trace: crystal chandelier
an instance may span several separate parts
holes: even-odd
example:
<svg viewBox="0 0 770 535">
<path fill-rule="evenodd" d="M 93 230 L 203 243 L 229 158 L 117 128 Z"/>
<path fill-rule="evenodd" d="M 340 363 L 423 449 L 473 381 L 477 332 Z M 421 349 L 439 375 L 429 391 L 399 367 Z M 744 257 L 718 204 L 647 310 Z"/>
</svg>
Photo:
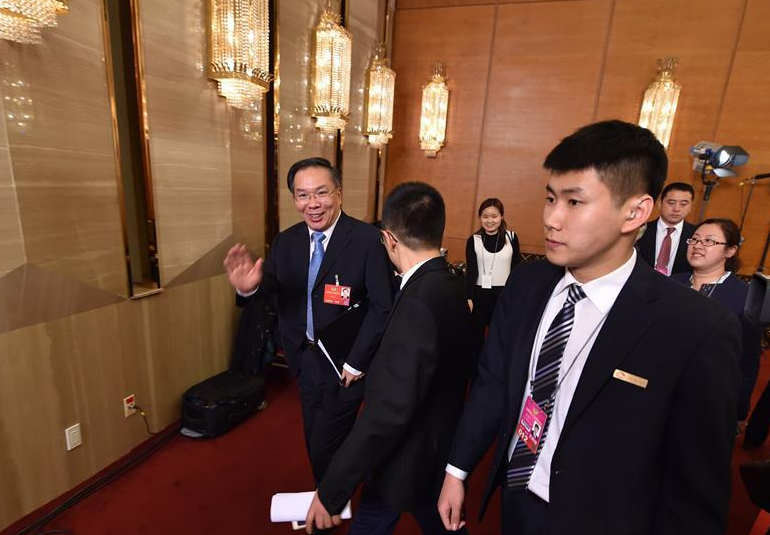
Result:
<svg viewBox="0 0 770 535">
<path fill-rule="evenodd" d="M 312 80 L 312 98 L 313 116 L 316 120 L 316 125 L 323 133 L 333 133 L 340 129 L 344 129 L 349 117 L 349 104 L 352 38 L 350 33 L 340 25 L 341 17 L 332 11 L 330 2 L 328 0 L 314 33 L 314 43 L 315 47 Z"/>
<path fill-rule="evenodd" d="M 272 76 L 269 72 L 269 11 L 268 0 L 210 0 L 211 29 L 210 34 L 210 63 L 209 76 L 218 82 L 220 95 L 226 97 L 228 103 L 236 108 L 247 109 L 252 101 L 260 99 L 269 89 Z"/>
<path fill-rule="evenodd" d="M 674 80 L 673 76 L 678 60 L 674 58 L 665 58 L 658 61 L 659 65 L 656 79 L 646 90 L 640 114 L 639 125 L 652 131 L 664 147 L 668 148 L 679 96 L 681 85 Z"/>
<path fill-rule="evenodd" d="M 380 44 L 377 48 L 366 73 L 366 79 L 364 129 L 364 133 L 371 145 L 377 147 L 387 144 L 392 135 L 392 124 L 394 104 L 394 96 L 395 72 L 387 66 L 385 59 L 386 55 L 386 49 L 384 44 Z"/>
<path fill-rule="evenodd" d="M 422 107 L 420 123 L 420 141 L 421 149 L 425 151 L 427 157 L 436 157 L 437 152 L 444 145 L 445 139 L 449 92 L 446 84 L 445 69 L 444 63 L 435 62 L 433 68 L 433 74 L 429 82 L 422 89 Z"/>
<path fill-rule="evenodd" d="M 53 27 L 57 25 L 56 15 L 68 13 L 68 0 L 0 0 L 0 38 L 25 44 L 38 44 L 42 42 L 41 29 L 48 27 Z"/>
</svg>

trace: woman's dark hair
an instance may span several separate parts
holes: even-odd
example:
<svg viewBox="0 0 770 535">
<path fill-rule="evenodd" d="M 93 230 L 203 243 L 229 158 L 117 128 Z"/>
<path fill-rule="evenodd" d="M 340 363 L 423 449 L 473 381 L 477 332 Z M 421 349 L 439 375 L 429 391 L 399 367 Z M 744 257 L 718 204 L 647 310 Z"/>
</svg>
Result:
<svg viewBox="0 0 770 535">
<path fill-rule="evenodd" d="M 482 213 L 486 208 L 493 207 L 497 209 L 500 213 L 501 217 L 504 216 L 504 206 L 502 202 L 497 198 L 486 198 L 480 205 L 478 211 L 478 216 L 480 217 Z M 497 232 L 501 231 L 505 232 L 507 228 L 506 223 L 504 219 L 502 219 L 500 227 Z M 482 225 L 475 233 L 484 236 L 485 231 Z"/>
<path fill-rule="evenodd" d="M 739 229 L 735 222 L 726 218 L 710 218 L 701 222 L 696 229 L 695 232 L 704 225 L 711 224 L 716 225 L 720 227 L 725 237 L 725 247 L 740 247 L 741 243 L 741 238 Z M 738 250 L 736 254 L 729 258 L 725 258 L 725 270 L 735 272 L 740 268 L 741 263 L 738 257 Z"/>
</svg>

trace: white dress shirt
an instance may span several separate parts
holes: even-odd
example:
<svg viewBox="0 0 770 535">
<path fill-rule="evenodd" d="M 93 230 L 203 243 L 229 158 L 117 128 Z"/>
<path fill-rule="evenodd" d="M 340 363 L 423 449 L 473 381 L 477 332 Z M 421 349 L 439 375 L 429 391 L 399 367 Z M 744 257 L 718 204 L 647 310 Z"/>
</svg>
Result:
<svg viewBox="0 0 770 535">
<path fill-rule="evenodd" d="M 529 490 L 548 503 L 551 462 L 585 363 L 604 322 L 618 295 L 630 276 L 636 261 L 635 249 L 628 260 L 620 267 L 608 274 L 581 285 L 586 297 L 575 305 L 575 317 L 571 333 L 565 348 L 561 363 L 555 401 L 545 443 L 539 455 L 528 485 Z M 540 321 L 532 349 L 528 371 L 530 380 L 537 367 L 537 361 L 542 343 L 553 320 L 562 308 L 568 296 L 568 285 L 577 282 L 573 275 L 567 270 L 561 280 L 556 284 Z M 468 473 L 449 464 L 445 471 L 464 481 Z M 520 419 L 526 399 L 530 396 L 530 381 L 527 380 L 521 402 Z M 512 439 L 509 445 L 508 456 L 509 461 L 519 437 L 511 430 Z"/>
<path fill-rule="evenodd" d="M 667 266 L 667 271 L 668 275 L 671 275 L 678 248 L 679 242 L 683 231 L 684 219 L 677 224 L 673 226 L 675 230 L 671 234 L 671 249 Z M 663 240 L 667 234 L 667 230 L 670 226 L 664 221 L 662 217 L 659 217 L 657 221 L 656 230 L 656 237 L 655 256 L 653 260 L 653 266 L 657 265 L 657 260 L 662 244 Z"/>
<path fill-rule="evenodd" d="M 400 285 L 399 290 L 402 290 L 411 276 L 424 264 L 430 260 L 437 257 L 433 257 L 419 262 L 413 266 L 406 272 L 402 275 L 402 279 Z"/>
</svg>

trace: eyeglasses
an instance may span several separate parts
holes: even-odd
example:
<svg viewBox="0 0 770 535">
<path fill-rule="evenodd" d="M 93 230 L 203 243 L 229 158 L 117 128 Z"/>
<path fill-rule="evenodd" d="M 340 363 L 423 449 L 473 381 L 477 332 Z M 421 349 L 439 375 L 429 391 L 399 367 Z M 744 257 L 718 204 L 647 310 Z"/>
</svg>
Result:
<svg viewBox="0 0 770 535">
<path fill-rule="evenodd" d="M 318 191 L 314 193 L 307 193 L 303 192 L 295 194 L 294 198 L 298 203 L 303 204 L 310 202 L 312 198 L 319 202 L 324 203 L 330 198 L 332 194 L 336 192 L 336 188 L 331 190 L 327 190 L 323 189 Z"/>
<path fill-rule="evenodd" d="M 687 245 L 694 245 L 700 243 L 706 247 L 712 247 L 716 245 L 726 245 L 726 242 L 720 242 L 710 238 L 698 239 L 700 238 L 690 238 L 685 240 Z"/>
<path fill-rule="evenodd" d="M 380 239 L 381 244 L 386 245 L 385 237 L 386 233 L 393 241 L 393 242 L 397 243 L 398 241 L 392 233 L 386 230 L 381 230 L 381 234 Z"/>
</svg>

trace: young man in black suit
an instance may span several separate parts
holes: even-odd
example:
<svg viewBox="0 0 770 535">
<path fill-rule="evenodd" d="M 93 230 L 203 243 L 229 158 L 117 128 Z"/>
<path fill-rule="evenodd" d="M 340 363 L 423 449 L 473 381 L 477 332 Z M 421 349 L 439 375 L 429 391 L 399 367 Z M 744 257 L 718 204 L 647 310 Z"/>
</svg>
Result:
<svg viewBox="0 0 770 535">
<path fill-rule="evenodd" d="M 696 227 L 685 220 L 692 207 L 694 196 L 694 189 L 690 184 L 679 182 L 669 183 L 663 190 L 659 204 L 660 217 L 648 223 L 643 235 L 635 245 L 642 260 L 663 274 L 668 276 L 692 271 L 687 260 L 687 247 L 686 240 L 691 238 Z"/>
<path fill-rule="evenodd" d="M 463 404 L 472 361 L 470 315 L 465 298 L 463 280 L 450 272 L 439 251 L 445 223 L 444 201 L 435 189 L 425 183 L 411 182 L 398 185 L 384 203 L 382 237 L 389 256 L 403 276 L 400 289 L 373 360 L 365 389 L 365 406 L 351 432 L 335 456 L 320 484 L 307 518 L 307 533 L 314 527 L 327 528 L 340 520 L 329 515 L 338 515 L 358 485 L 368 476 L 360 504 L 351 525 L 350 535 L 385 535 L 392 532 L 402 512 L 411 512 L 426 534 L 446 534 L 435 507 L 452 438 Z"/>
<path fill-rule="evenodd" d="M 277 294 L 279 323 L 283 347 L 291 373 L 296 376 L 300 392 L 306 445 L 316 481 L 320 481 L 332 456 L 352 426 L 363 396 L 363 383 L 359 381 L 367 370 L 392 303 L 393 275 L 377 229 L 348 216 L 342 210 L 342 186 L 340 173 L 324 158 L 311 158 L 295 163 L 288 172 L 287 183 L 303 221 L 281 232 L 275 239 L 266 259 L 254 262 L 243 244 L 239 244 L 230 249 L 224 262 L 230 280 L 241 299 L 256 295 Z M 340 379 L 333 367 L 316 345 L 316 333 L 355 303 L 366 303 L 367 311 L 360 330 L 348 333 L 354 340 Z"/>
<path fill-rule="evenodd" d="M 633 246 L 639 227 L 647 220 L 666 177 L 667 159 L 664 149 L 649 130 L 617 120 L 587 125 L 560 142 L 543 163 L 550 172 L 543 216 L 547 260 L 521 265 L 511 274 L 497 307 L 480 361 L 479 372 L 455 436 L 438 507 L 447 528 L 460 527 L 465 479 L 496 439 L 497 445 L 482 503 L 482 516 L 492 491 L 502 486 L 502 530 L 504 534 L 720 535 L 725 532 L 730 488 L 730 461 L 735 431 L 735 406 L 739 383 L 740 326 L 731 311 L 657 273 L 638 258 Z M 540 439 L 531 431 L 537 422 Z"/>
</svg>

